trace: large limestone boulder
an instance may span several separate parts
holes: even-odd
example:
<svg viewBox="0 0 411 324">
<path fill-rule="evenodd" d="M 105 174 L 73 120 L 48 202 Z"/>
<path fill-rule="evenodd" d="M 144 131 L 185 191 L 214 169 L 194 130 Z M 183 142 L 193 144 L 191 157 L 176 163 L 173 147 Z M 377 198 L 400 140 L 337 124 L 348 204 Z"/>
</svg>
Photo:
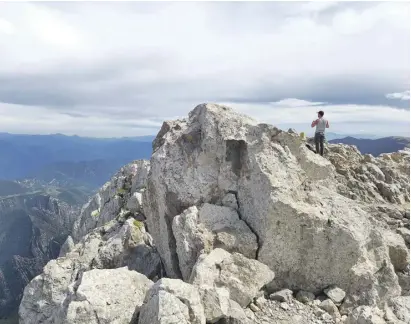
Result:
<svg viewBox="0 0 411 324">
<path fill-rule="evenodd" d="M 231 254 L 223 249 L 215 249 L 209 254 L 205 254 L 200 256 L 193 270 L 190 282 L 201 289 L 221 287 L 228 291 L 230 299 L 236 302 L 243 307 L 248 306 L 253 299 L 264 286 L 274 279 L 274 274 L 267 266 L 255 260 L 249 259 L 238 253 Z"/>
<path fill-rule="evenodd" d="M 103 323 L 122 324 L 128 324 L 137 319 L 137 315 L 144 300 L 146 293 L 153 284 L 153 282 L 143 275 L 134 271 L 131 271 L 126 268 L 118 268 L 116 269 L 106 269 L 102 270 L 96 269 L 83 273 L 78 283 L 78 287 L 70 297 L 66 301 L 67 305 L 65 324 L 99 324 Z"/>
<path fill-rule="evenodd" d="M 166 292 L 170 294 L 176 298 L 181 302 L 188 307 L 189 315 L 189 322 L 192 324 L 206 324 L 206 319 L 204 315 L 204 310 L 198 289 L 194 286 L 177 279 L 162 278 L 153 285 L 145 297 L 146 303 L 149 303 L 153 299 L 157 300 L 156 303 L 162 298 L 158 298 L 161 292 Z M 166 301 L 168 298 L 165 298 Z"/>
<path fill-rule="evenodd" d="M 210 287 L 204 286 L 199 288 L 201 298 L 204 308 L 207 323 L 224 323 L 243 324 L 248 323 L 247 317 L 245 313 L 243 308 L 236 302 L 230 299 L 230 292 L 226 288 Z"/>
<path fill-rule="evenodd" d="M 187 305 L 186 305 L 175 296 L 166 291 L 162 290 L 155 295 L 150 298 L 147 303 L 142 306 L 140 314 L 138 324 L 191 324 L 190 319 L 189 309 Z"/>
<path fill-rule="evenodd" d="M 165 122 L 154 143 L 154 151 L 150 163 L 151 167 L 143 202 L 148 228 L 156 243 L 168 276 L 178 278 L 187 277 L 185 266 L 191 262 L 179 262 L 182 232 L 173 231 L 174 218 L 193 206 L 199 208 L 205 203 L 216 205 L 227 204 L 226 194 L 234 194 L 238 201 L 238 215 L 257 237 L 258 246 L 256 258 L 276 273 L 276 278 L 270 286 L 274 290 L 285 288 L 318 292 L 331 285 L 335 285 L 346 291 L 348 296 L 356 296 L 356 303 L 372 304 L 400 294 L 398 279 L 390 259 L 389 250 L 381 231 L 361 204 L 342 194 L 349 184 L 339 176 L 333 163 L 311 152 L 298 135 L 280 130 L 270 125 L 260 124 L 245 116 L 235 113 L 228 107 L 210 104 L 196 106 L 187 119 Z M 395 201 L 405 201 L 404 197 L 397 195 L 394 187 L 399 188 L 398 184 L 389 183 Z M 384 180 L 377 169 L 371 167 L 369 172 L 382 184 Z M 381 163 L 380 168 L 387 182 L 388 168 Z M 199 226 L 192 222 L 191 232 Z M 184 253 L 190 254 L 193 249 L 189 248 Z M 196 257 L 192 253 L 188 260 Z M 395 174 L 390 177 L 395 182 Z M 353 154 L 354 159 L 361 157 Z M 401 179 L 406 176 L 401 172 Z M 397 160 L 402 161 L 400 155 Z"/>
<path fill-rule="evenodd" d="M 128 219 L 124 223 L 114 220 L 102 227 L 96 229 L 85 237 L 78 243 L 63 257 L 51 261 L 45 266 L 42 274 L 34 278 L 25 289 L 19 311 L 21 323 L 59 323 L 57 318 L 65 318 L 66 303 L 75 292 L 75 288 L 79 284 L 78 280 L 86 272 L 96 268 L 101 269 L 113 269 L 127 266 L 131 270 L 135 270 L 153 279 L 161 276 L 161 261 L 152 242 L 151 236 L 146 232 L 144 226 L 132 219 Z"/>
<path fill-rule="evenodd" d="M 45 266 L 42 274 L 36 277 L 26 286 L 20 306 L 19 311 L 20 324 L 57 323 L 62 323 L 60 319 L 62 310 L 61 306 L 67 297 L 69 287 L 76 279 L 76 273 L 72 273 L 75 266 L 75 261 L 65 258 L 60 258 L 51 261 Z"/>
<path fill-rule="evenodd" d="M 103 225 L 112 220 L 119 215 L 122 209 L 128 209 L 132 212 L 136 213 L 140 213 L 140 209 L 141 199 L 139 200 L 141 193 L 144 189 L 150 167 L 149 162 L 144 160 L 137 160 L 121 168 L 99 191 L 82 209 L 80 215 L 75 222 L 73 226 L 72 235 L 74 242 L 77 242 L 84 236 L 92 230 Z"/>
<path fill-rule="evenodd" d="M 201 253 L 205 252 L 209 252 L 214 248 L 222 248 L 230 252 L 239 252 L 249 258 L 255 258 L 257 249 L 258 248 L 256 235 L 252 232 L 245 222 L 240 219 L 237 211 L 230 207 L 220 206 L 209 204 L 205 204 L 198 210 L 195 206 L 185 210 L 182 214 L 175 217 L 172 224 L 173 234 L 176 240 L 176 247 L 182 276 L 185 281 L 189 280 L 193 267 Z"/>
</svg>

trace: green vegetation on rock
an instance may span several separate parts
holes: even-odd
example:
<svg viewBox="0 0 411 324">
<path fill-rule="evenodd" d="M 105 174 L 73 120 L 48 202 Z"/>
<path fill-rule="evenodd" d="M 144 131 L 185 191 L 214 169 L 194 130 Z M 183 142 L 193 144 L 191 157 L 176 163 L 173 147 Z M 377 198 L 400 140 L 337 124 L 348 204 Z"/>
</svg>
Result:
<svg viewBox="0 0 411 324">
<path fill-rule="evenodd" d="M 141 230 L 144 226 L 143 222 L 136 220 L 133 221 L 134 226 L 135 226 L 139 229 Z"/>
<path fill-rule="evenodd" d="M 98 218 L 100 215 L 100 211 L 101 210 L 97 209 L 95 211 L 94 209 L 91 213 L 91 216 L 95 218 Z"/>
<path fill-rule="evenodd" d="M 121 197 L 123 197 L 126 193 L 127 192 L 126 189 L 122 188 L 119 188 L 117 191 L 117 195 Z"/>
</svg>

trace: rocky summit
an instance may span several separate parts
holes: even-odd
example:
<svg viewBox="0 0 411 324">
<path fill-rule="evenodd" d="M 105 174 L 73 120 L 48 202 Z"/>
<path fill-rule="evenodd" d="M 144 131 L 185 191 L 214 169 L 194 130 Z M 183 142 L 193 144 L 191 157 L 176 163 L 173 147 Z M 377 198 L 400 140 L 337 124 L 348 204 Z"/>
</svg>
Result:
<svg viewBox="0 0 411 324">
<path fill-rule="evenodd" d="M 203 104 L 196 107 L 186 119 L 165 122 L 154 141 L 151 161 L 136 161 L 126 166 L 84 206 L 57 258 L 46 265 L 42 273 L 31 281 L 25 289 L 19 312 L 21 324 L 79 324 L 99 323 L 138 324 L 194 324 L 217 323 L 221 324 L 282 323 L 304 324 L 323 323 L 392 323 L 400 324 L 409 323 L 409 246 L 410 242 L 409 183 L 410 151 L 406 150 L 380 156 L 362 155 L 355 147 L 339 144 L 327 145 L 324 158 L 312 152 L 294 130 L 284 131 L 239 114 L 228 107 L 214 104 Z"/>
</svg>

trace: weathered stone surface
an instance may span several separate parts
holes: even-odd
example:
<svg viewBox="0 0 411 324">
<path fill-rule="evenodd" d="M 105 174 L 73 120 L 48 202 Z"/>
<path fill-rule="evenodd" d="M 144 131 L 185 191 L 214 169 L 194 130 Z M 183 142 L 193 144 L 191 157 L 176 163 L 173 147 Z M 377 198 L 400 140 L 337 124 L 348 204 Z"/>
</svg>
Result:
<svg viewBox="0 0 411 324">
<path fill-rule="evenodd" d="M 354 310 L 348 317 L 346 321 L 347 324 L 386 324 L 386 323 L 383 317 L 384 317 L 383 312 L 378 309 L 379 308 L 375 308 L 368 306 L 361 306 L 354 309 Z"/>
<path fill-rule="evenodd" d="M 229 311 L 230 307 L 229 301 L 230 303 L 229 290 L 222 288 L 214 288 L 207 287 L 203 288 L 200 288 L 200 292 L 207 322 L 208 323 L 215 323 L 222 319 L 226 317 Z"/>
<path fill-rule="evenodd" d="M 261 124 L 224 106 L 205 104 L 195 108 L 187 119 L 166 123 L 157 137 L 143 203 L 149 230 L 157 244 L 168 276 L 181 277 L 181 268 L 176 241 L 172 228 L 173 219 L 191 206 L 201 207 L 204 203 L 219 204 L 227 194 L 232 193 L 237 197 L 241 218 L 257 237 L 259 246 L 257 258 L 277 273 L 276 278 L 269 288 L 274 291 L 286 287 L 290 289 L 318 292 L 330 285 L 335 284 L 351 295 L 358 295 L 357 303 L 373 304 L 399 294 L 400 288 L 380 226 L 365 208 L 367 203 L 401 204 L 409 201 L 409 152 L 402 152 L 371 160 L 365 158 L 354 148 L 342 145 L 329 145 L 329 161 L 309 151 L 298 135 L 285 132 L 266 124 Z"/>
<path fill-rule="evenodd" d="M 404 240 L 397 234 L 387 230 L 384 233 L 384 238 L 388 246 L 390 259 L 396 271 L 404 271 L 409 264 L 410 259 L 409 256 L 409 250 L 405 244 Z"/>
<path fill-rule="evenodd" d="M 187 306 L 189 310 L 189 320 L 191 324 L 206 324 L 206 319 L 204 313 L 204 308 L 202 304 L 199 292 L 197 288 L 178 279 L 174 279 L 162 278 L 154 284 L 148 292 L 146 298 L 146 302 L 148 302 L 156 296 L 162 291 L 169 293 L 180 300 L 183 304 Z"/>
<path fill-rule="evenodd" d="M 388 305 L 396 317 L 396 319 L 405 323 L 410 323 L 410 296 L 398 296 L 400 297 L 391 298 L 393 299 L 389 300 Z"/>
<path fill-rule="evenodd" d="M 398 231 L 397 232 L 401 235 L 405 242 L 409 245 L 410 243 L 410 230 L 406 228 L 400 228 L 396 230 Z"/>
<path fill-rule="evenodd" d="M 61 311 L 60 307 L 68 296 L 69 287 L 76 279 L 77 273 L 73 273 L 73 268 L 75 264 L 71 259 L 63 258 L 51 261 L 45 266 L 42 274 L 36 277 L 26 286 L 21 304 L 19 310 L 20 324 L 27 324 L 50 323 L 63 323 L 59 320 Z"/>
<path fill-rule="evenodd" d="M 330 286 L 324 290 L 324 293 L 336 304 L 341 304 L 344 299 L 346 295 L 346 294 L 341 288 L 334 286 Z"/>
<path fill-rule="evenodd" d="M 300 290 L 296 295 L 296 299 L 300 302 L 304 304 L 310 303 L 311 302 L 315 299 L 315 295 L 313 293 Z"/>
<path fill-rule="evenodd" d="M 97 268 L 103 269 L 107 268 L 112 269 L 126 266 L 152 278 L 159 277 L 161 270 L 161 261 L 155 249 L 151 244 L 151 236 L 145 232 L 144 226 L 136 226 L 133 219 L 129 219 L 123 225 L 115 220 L 85 236 L 74 248 L 71 252 L 56 260 L 51 261 L 46 265 L 42 274 L 32 280 L 25 289 L 19 312 L 21 323 L 54 323 L 58 317 L 64 317 L 61 313 L 65 310 L 63 303 L 71 295 L 78 279 L 85 272 Z"/>
<path fill-rule="evenodd" d="M 339 185 L 338 189 L 341 194 L 350 197 L 350 192 L 359 200 L 369 203 L 384 203 L 388 202 L 393 203 L 402 204 L 409 201 L 409 193 L 410 195 L 409 182 L 410 150 L 405 150 L 388 154 L 384 154 L 376 158 L 361 154 L 356 147 L 352 146 L 337 144 L 339 145 L 328 145 L 328 152 L 327 156 L 337 169 Z"/>
<path fill-rule="evenodd" d="M 335 320 L 340 317 L 341 317 L 339 311 L 337 307 L 331 299 L 326 299 L 320 303 L 319 308 L 323 309 L 325 311 L 332 316 L 333 319 Z"/>
<path fill-rule="evenodd" d="M 229 193 L 225 195 L 225 196 L 222 200 L 222 205 L 228 207 L 235 209 L 238 209 L 238 204 L 236 196 L 232 193 Z"/>
<path fill-rule="evenodd" d="M 197 207 L 191 207 L 183 212 L 182 214 L 174 218 L 173 223 L 173 233 L 176 240 L 176 247 L 179 260 L 179 266 L 181 270 L 183 280 L 186 280 L 190 278 L 193 267 L 201 253 L 205 252 L 206 253 L 212 250 L 214 235 L 201 224 L 198 224 L 198 211 Z"/>
<path fill-rule="evenodd" d="M 131 195 L 127 202 L 127 208 L 133 213 L 140 213 L 144 214 L 143 210 L 142 209 L 142 201 L 143 197 L 141 192 L 136 192 Z"/>
<path fill-rule="evenodd" d="M 245 312 L 244 310 L 239 304 L 232 300 L 229 301 L 229 306 L 228 313 L 225 317 L 225 323 L 232 324 L 251 324 L 251 323 L 247 317 Z"/>
<path fill-rule="evenodd" d="M 250 309 L 255 313 L 260 311 L 259 307 L 257 306 L 253 303 L 252 302 L 249 306 Z"/>
<path fill-rule="evenodd" d="M 331 324 L 342 323 L 340 319 L 334 320 L 332 316 L 317 307 L 302 304 L 295 300 L 291 303 L 287 303 L 270 300 L 266 300 L 265 302 L 260 302 L 259 310 L 256 313 L 247 308 L 246 313 L 250 324 L 317 324 Z"/>
<path fill-rule="evenodd" d="M 230 295 L 228 290 L 224 288 L 207 288 L 200 288 L 200 293 L 202 297 L 202 302 L 204 307 L 207 323 L 226 323 L 243 324 L 248 323 L 247 317 L 244 311 L 239 304 L 229 298 Z"/>
<path fill-rule="evenodd" d="M 255 260 L 251 260 L 238 253 L 231 254 L 222 249 L 215 249 L 210 254 L 200 256 L 193 270 L 190 282 L 195 285 L 202 288 L 209 287 L 211 288 L 216 287 L 226 288 L 229 292 L 229 298 L 241 305 L 242 307 L 246 307 L 258 293 L 260 289 L 274 278 L 274 273 L 265 265 Z"/>
<path fill-rule="evenodd" d="M 139 311 L 148 290 L 154 283 L 143 275 L 134 271 L 130 271 L 126 268 L 117 268 L 119 269 L 102 270 L 96 269 L 89 271 L 83 273 L 78 284 L 78 288 L 74 290 L 74 294 L 64 302 L 68 304 L 64 323 L 68 324 L 72 323 L 97 324 L 104 323 L 123 324 L 130 323 Z"/>
<path fill-rule="evenodd" d="M 199 211 L 199 222 L 205 225 L 207 229 L 216 234 L 214 247 L 222 248 L 231 253 L 236 252 L 240 253 L 249 258 L 255 258 L 257 249 L 258 248 L 256 235 L 251 230 L 243 220 L 241 220 L 237 212 L 231 208 L 223 206 L 218 206 L 210 204 L 204 204 Z"/>
<path fill-rule="evenodd" d="M 150 167 L 149 162 L 144 160 L 137 160 L 125 166 L 111 178 L 87 204 L 83 207 L 80 215 L 74 224 L 72 234 L 74 242 L 78 242 L 81 238 L 95 228 L 102 226 L 106 223 L 116 218 L 124 207 L 126 210 L 128 201 L 133 194 L 138 191 L 144 189 Z"/>
<path fill-rule="evenodd" d="M 201 253 L 208 253 L 215 247 L 222 248 L 230 252 L 238 252 L 250 258 L 254 258 L 257 250 L 257 239 L 255 235 L 245 223 L 240 219 L 236 210 L 229 207 L 205 204 L 199 208 L 193 207 L 186 210 L 181 214 L 174 218 L 172 227 L 174 236 L 176 241 L 176 246 L 181 273 L 184 280 L 189 280 L 192 269 L 198 258 Z"/>
<path fill-rule="evenodd" d="M 400 271 L 396 272 L 396 273 L 398 277 L 399 284 L 402 290 L 401 293 L 402 296 L 410 296 L 410 270 L 409 266 L 404 270 L 406 271 Z"/>
<path fill-rule="evenodd" d="M 74 248 L 74 242 L 71 236 L 68 236 L 66 240 L 62 246 L 60 250 L 59 257 L 64 257 L 67 253 L 71 252 Z"/>
<path fill-rule="evenodd" d="M 139 317 L 139 324 L 191 324 L 190 321 L 189 308 L 181 301 L 178 298 L 164 290 L 161 290 L 155 295 L 145 304 L 142 306 Z"/>
<path fill-rule="evenodd" d="M 284 289 L 277 292 L 271 294 L 270 297 L 271 300 L 275 300 L 281 302 L 286 302 L 288 303 L 292 301 L 293 297 L 293 293 L 291 290 L 287 289 Z"/>
<path fill-rule="evenodd" d="M 161 270 L 161 261 L 153 244 L 151 236 L 145 230 L 144 224 L 131 218 L 126 221 L 123 226 L 119 227 L 116 231 L 107 233 L 103 235 L 101 245 L 99 248 L 97 257 L 93 261 L 93 266 L 99 268 L 113 268 L 127 266 L 131 269 L 135 270 L 151 278 L 158 276 Z"/>
</svg>

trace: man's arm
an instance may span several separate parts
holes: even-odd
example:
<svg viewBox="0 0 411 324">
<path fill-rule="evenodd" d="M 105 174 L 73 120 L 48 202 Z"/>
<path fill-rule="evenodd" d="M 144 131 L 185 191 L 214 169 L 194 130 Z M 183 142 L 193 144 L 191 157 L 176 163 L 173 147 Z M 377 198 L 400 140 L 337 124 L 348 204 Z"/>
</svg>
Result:
<svg viewBox="0 0 411 324">
<path fill-rule="evenodd" d="M 329 124 L 328 119 L 326 123 L 326 128 L 329 128 Z"/>
<path fill-rule="evenodd" d="M 318 119 L 314 121 L 313 121 L 311 125 L 312 128 L 316 126 L 317 125 L 319 120 Z"/>
</svg>

